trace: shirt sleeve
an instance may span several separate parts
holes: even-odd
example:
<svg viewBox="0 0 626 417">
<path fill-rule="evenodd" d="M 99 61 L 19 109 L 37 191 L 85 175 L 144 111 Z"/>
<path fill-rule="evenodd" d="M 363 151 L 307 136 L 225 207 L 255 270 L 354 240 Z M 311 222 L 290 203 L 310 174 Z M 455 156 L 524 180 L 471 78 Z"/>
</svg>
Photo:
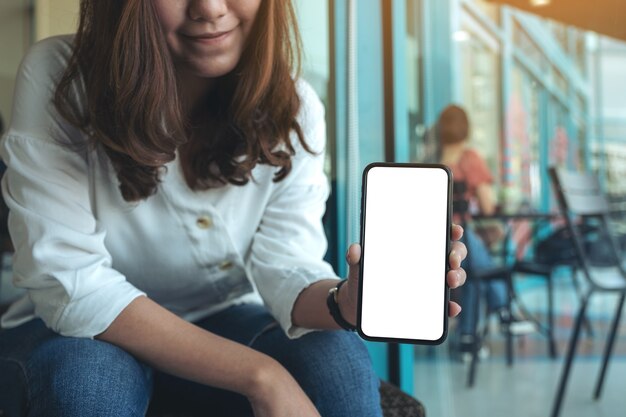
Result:
<svg viewBox="0 0 626 417">
<path fill-rule="evenodd" d="M 9 229 L 15 249 L 13 264 L 13 279 L 16 286 L 26 289 L 38 316 L 55 332 L 67 336 L 90 338 L 104 331 L 119 314 L 133 299 L 144 294 L 126 281 L 124 276 L 112 268 L 112 261 L 104 243 L 105 231 L 99 225 L 92 211 L 89 189 L 90 185 L 87 152 L 80 152 L 68 145 L 82 135 L 58 115 L 51 102 L 54 86 L 66 60 L 63 50 L 68 44 L 56 39 L 36 44 L 23 61 L 17 78 L 12 123 L 0 146 L 0 154 L 8 168 L 2 180 L 2 192 L 9 208 Z"/>
<path fill-rule="evenodd" d="M 322 217 L 325 211 L 325 204 L 329 194 L 329 184 L 324 172 L 324 151 L 326 135 L 323 106 L 313 91 L 311 87 L 299 81 L 301 100 L 301 116 L 300 121 L 307 144 L 317 153 L 313 156 L 300 147 L 296 147 L 296 155 L 293 160 L 292 171 L 284 180 L 278 183 L 264 211 L 259 228 L 253 240 L 248 266 L 260 294 L 269 310 L 278 321 L 289 338 L 297 338 L 312 330 L 294 326 L 291 320 L 292 309 L 299 294 L 307 287 L 319 280 L 337 277 L 331 266 L 322 260 L 328 247 L 322 223 Z"/>
</svg>

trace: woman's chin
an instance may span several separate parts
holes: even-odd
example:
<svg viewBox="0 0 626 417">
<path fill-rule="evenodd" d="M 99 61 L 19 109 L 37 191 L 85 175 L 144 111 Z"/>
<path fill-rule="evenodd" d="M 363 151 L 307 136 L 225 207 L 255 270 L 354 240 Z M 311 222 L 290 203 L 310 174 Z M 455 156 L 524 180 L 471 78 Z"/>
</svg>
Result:
<svg viewBox="0 0 626 417">
<path fill-rule="evenodd" d="M 213 59 L 212 62 L 200 63 L 185 62 L 177 65 L 177 69 L 181 74 L 198 78 L 205 78 L 212 79 L 222 77 L 228 74 L 234 70 L 237 64 L 236 60 L 232 61 L 222 62 Z"/>
</svg>

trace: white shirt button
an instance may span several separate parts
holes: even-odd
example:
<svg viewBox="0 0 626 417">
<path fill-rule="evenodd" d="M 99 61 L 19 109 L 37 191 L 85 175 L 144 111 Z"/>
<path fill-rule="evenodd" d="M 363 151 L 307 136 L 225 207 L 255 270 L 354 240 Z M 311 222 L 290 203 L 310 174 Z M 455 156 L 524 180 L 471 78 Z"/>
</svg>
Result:
<svg viewBox="0 0 626 417">
<path fill-rule="evenodd" d="M 233 266 L 233 262 L 229 261 L 223 261 L 219 266 L 220 269 L 223 270 L 228 270 L 232 268 Z"/>
<path fill-rule="evenodd" d="M 213 225 L 213 221 L 210 216 L 203 215 L 205 216 L 201 216 L 196 220 L 196 224 L 198 228 L 203 229 L 208 229 L 212 227 Z"/>
</svg>

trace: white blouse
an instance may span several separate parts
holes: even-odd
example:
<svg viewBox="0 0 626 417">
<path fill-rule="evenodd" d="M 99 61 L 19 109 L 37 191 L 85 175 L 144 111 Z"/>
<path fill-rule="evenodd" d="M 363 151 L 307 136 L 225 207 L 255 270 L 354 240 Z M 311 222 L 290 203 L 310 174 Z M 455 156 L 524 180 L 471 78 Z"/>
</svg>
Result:
<svg viewBox="0 0 626 417">
<path fill-rule="evenodd" d="M 2 191 L 10 209 L 9 230 L 16 250 L 13 262 L 13 279 L 16 286 L 27 289 L 26 295 L 14 303 L 2 318 L 2 327 L 11 328 L 39 316 L 54 331 L 63 335 L 90 338 L 104 331 L 128 304 L 138 296 L 145 295 L 186 320 L 194 321 L 237 303 L 263 302 L 291 339 L 309 331 L 292 325 L 291 313 L 295 300 L 302 290 L 318 280 L 337 277 L 329 264 L 323 261 L 327 245 L 321 220 L 329 192 L 328 181 L 323 172 L 325 127 L 323 106 L 311 87 L 300 79 L 296 84 L 302 105 L 298 117 L 306 140 L 316 154 L 307 153 L 292 134 L 296 150 L 291 173 L 281 182 L 272 182 L 276 167 L 258 165 L 252 172 L 254 179 L 244 186 L 230 185 L 206 191 L 193 191 L 187 186 L 177 160 L 169 163 L 156 195 L 138 203 L 123 201 L 114 169 L 102 150 L 85 148 L 77 150 L 60 143 L 85 144 L 86 136 L 59 116 L 51 102 L 57 82 L 71 55 L 71 36 L 49 38 L 33 46 L 23 61 L 18 74 L 11 125 L 1 142 L 0 155 L 8 167 L 2 182 Z M 83 97 L 77 84 L 75 91 L 78 97 Z"/>
</svg>

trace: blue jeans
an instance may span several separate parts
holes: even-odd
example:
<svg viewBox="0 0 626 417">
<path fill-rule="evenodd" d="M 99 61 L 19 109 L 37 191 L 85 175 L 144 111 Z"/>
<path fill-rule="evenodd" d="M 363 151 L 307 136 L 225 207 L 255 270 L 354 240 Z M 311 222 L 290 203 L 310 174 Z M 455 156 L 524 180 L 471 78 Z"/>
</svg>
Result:
<svg viewBox="0 0 626 417">
<path fill-rule="evenodd" d="M 468 278 L 465 285 L 461 289 L 461 302 L 463 310 L 459 317 L 459 330 L 461 335 L 474 333 L 477 315 L 475 310 L 477 293 L 476 284 L 471 278 L 473 271 L 478 271 L 490 268 L 494 266 L 493 261 L 486 246 L 480 237 L 475 234 L 471 229 L 466 228 L 464 234 L 463 240 L 467 247 L 468 251 L 468 255 L 461 265 L 467 270 Z M 482 283 L 481 288 L 482 292 L 486 299 L 488 311 L 494 311 L 506 306 L 508 297 L 507 284 L 502 280 L 491 280 Z"/>
<path fill-rule="evenodd" d="M 172 411 L 205 416 L 252 416 L 252 411 L 246 398 L 238 394 L 198 384 L 162 373 L 144 364 L 117 346 L 97 340 L 63 337 L 47 329 L 41 320 L 33 320 L 16 328 L 0 331 L 0 410 L 4 410 L 3 417 L 56 417 L 107 417 L 144 416 L 147 410 Z M 276 359 L 291 373 L 316 406 L 323 417 L 382 416 L 380 405 L 379 381 L 373 370 L 367 350 L 357 335 L 343 331 L 324 331 L 314 332 L 294 340 L 288 339 L 264 307 L 256 305 L 238 305 L 203 320 L 195 324 L 209 331 L 251 347 Z"/>
</svg>

